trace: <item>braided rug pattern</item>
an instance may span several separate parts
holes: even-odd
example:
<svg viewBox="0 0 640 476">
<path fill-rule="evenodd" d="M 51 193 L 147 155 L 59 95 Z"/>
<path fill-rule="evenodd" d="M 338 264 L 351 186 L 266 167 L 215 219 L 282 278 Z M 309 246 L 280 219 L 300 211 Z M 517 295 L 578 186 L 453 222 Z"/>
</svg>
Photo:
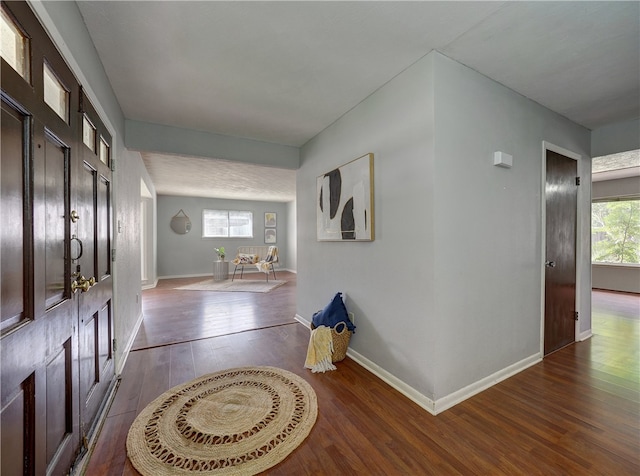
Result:
<svg viewBox="0 0 640 476">
<path fill-rule="evenodd" d="M 159 396 L 139 414 L 130 428 L 127 439 L 127 453 L 134 467 L 143 475 L 254 475 L 275 465 L 287 457 L 309 435 L 317 416 L 317 400 L 314 390 L 304 379 L 288 371 L 272 367 L 244 367 L 210 374 L 173 388 Z"/>
</svg>

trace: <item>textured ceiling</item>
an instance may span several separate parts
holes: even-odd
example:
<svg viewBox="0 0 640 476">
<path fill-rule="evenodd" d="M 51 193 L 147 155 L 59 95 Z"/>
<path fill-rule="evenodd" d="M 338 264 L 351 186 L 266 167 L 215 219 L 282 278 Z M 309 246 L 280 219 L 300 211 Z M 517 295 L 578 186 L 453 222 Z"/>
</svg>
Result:
<svg viewBox="0 0 640 476">
<path fill-rule="evenodd" d="M 142 152 L 142 156 L 145 166 L 153 179 L 157 194 L 166 195 L 208 197 L 228 199 L 286 202 L 295 200 L 295 170 L 274 168 L 224 160 L 176 156 Z"/>
<path fill-rule="evenodd" d="M 389 80 L 435 49 L 590 129 L 640 117 L 640 2 L 224 2 L 86 1 L 77 3 L 126 118 L 135 120 L 295 146 L 301 146 Z M 149 171 L 157 189 L 165 188 L 156 172 Z M 215 162 L 199 170 L 202 176 Z"/>
<path fill-rule="evenodd" d="M 633 150 L 620 153 L 598 157 L 594 157 L 592 161 L 592 181 L 600 181 L 631 177 L 636 177 L 640 176 L 640 150 Z M 637 193 L 640 194 L 640 189 Z"/>
</svg>

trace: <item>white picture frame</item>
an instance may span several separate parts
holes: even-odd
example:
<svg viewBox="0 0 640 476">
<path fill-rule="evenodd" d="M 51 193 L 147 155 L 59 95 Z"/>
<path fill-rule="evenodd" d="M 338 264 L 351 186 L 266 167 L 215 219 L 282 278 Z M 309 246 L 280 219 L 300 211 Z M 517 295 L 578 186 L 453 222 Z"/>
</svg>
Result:
<svg viewBox="0 0 640 476">
<path fill-rule="evenodd" d="M 317 213 L 317 241 L 373 241 L 375 237 L 374 214 L 373 161 L 373 154 L 369 153 L 317 177 L 316 205 Z"/>
<path fill-rule="evenodd" d="M 265 233 L 264 238 L 265 245 L 266 244 L 275 244 L 277 241 L 277 230 L 274 228 L 265 228 L 264 233 Z"/>
</svg>

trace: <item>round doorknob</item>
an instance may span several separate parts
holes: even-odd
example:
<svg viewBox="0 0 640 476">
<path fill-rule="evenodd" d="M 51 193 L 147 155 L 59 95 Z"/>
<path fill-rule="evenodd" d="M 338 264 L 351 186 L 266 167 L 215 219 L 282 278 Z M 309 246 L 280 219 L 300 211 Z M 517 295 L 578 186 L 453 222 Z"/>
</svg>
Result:
<svg viewBox="0 0 640 476">
<path fill-rule="evenodd" d="M 90 288 L 96 284 L 95 276 L 87 279 L 83 276 L 81 276 L 72 282 L 71 287 L 73 293 L 80 289 L 82 293 L 87 292 Z"/>
<path fill-rule="evenodd" d="M 78 280 L 74 280 L 71 285 L 72 292 L 75 293 L 79 290 L 83 292 L 87 292 L 89 289 L 91 285 L 89 281 L 90 280 L 86 280 L 81 276 Z"/>
<path fill-rule="evenodd" d="M 554 268 L 556 265 L 555 261 L 546 261 L 545 264 L 546 267 L 550 268 Z"/>
</svg>

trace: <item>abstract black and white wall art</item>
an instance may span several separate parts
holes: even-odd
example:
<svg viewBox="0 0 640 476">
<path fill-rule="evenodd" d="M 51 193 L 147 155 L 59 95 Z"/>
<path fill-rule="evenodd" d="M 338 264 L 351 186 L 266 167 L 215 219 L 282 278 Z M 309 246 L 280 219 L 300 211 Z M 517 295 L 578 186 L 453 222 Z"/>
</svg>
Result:
<svg viewBox="0 0 640 476">
<path fill-rule="evenodd" d="M 322 175 L 317 178 L 317 240 L 322 241 L 374 241 L 373 188 L 373 154 L 369 153 L 344 165 Z"/>
</svg>

